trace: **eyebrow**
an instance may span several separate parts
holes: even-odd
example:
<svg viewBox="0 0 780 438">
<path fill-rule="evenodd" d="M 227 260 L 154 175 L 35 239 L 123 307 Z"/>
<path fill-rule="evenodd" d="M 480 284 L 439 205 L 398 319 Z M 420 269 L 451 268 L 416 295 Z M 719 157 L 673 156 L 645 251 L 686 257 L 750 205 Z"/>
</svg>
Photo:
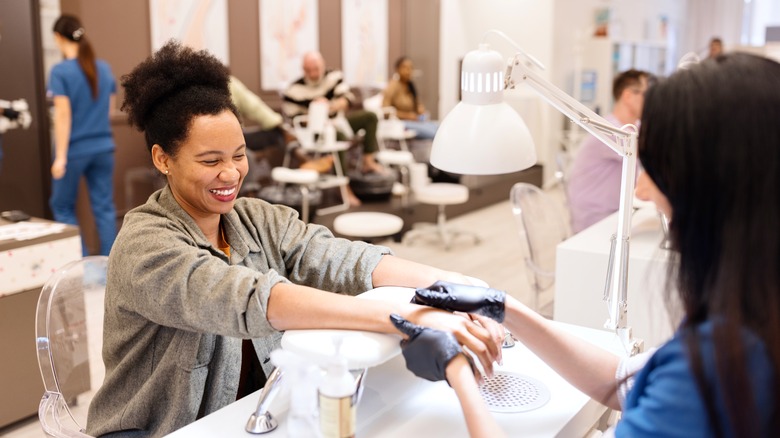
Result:
<svg viewBox="0 0 780 438">
<path fill-rule="evenodd" d="M 216 150 L 209 150 L 196 154 L 195 157 L 198 158 L 213 154 L 222 155 L 222 151 Z M 240 144 L 234 151 L 234 153 L 246 148 L 246 144 Z"/>
</svg>

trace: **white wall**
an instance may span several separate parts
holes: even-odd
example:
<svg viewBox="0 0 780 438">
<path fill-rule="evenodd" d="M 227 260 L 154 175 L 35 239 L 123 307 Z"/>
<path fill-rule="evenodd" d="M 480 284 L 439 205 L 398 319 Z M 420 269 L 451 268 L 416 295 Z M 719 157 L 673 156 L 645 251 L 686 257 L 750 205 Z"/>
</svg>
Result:
<svg viewBox="0 0 780 438">
<path fill-rule="evenodd" d="M 574 69 L 575 46 L 578 42 L 578 38 L 589 38 L 593 31 L 594 11 L 600 7 L 611 7 L 611 17 L 608 38 L 612 41 L 665 43 L 670 54 L 670 61 L 666 64 L 676 64 L 676 60 L 684 53 L 685 48 L 681 46 L 686 13 L 686 2 L 678 0 L 658 0 L 654 1 L 636 0 L 555 0 L 554 17 L 554 44 L 553 71 L 552 82 L 572 94 L 572 73 Z M 666 39 L 662 37 L 660 29 L 660 19 L 663 14 L 668 20 Z"/>
<path fill-rule="evenodd" d="M 766 41 L 765 38 L 766 26 L 780 26 L 780 3 L 775 0 L 752 0 L 750 7 L 749 27 L 743 35 L 748 41 L 741 41 L 745 44 L 756 45 L 764 45 Z"/>
</svg>

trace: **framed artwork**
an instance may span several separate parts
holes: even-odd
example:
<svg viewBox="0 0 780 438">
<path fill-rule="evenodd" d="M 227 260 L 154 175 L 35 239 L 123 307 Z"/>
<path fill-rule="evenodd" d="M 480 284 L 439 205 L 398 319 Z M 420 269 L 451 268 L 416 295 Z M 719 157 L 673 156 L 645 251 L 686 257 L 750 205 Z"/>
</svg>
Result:
<svg viewBox="0 0 780 438">
<path fill-rule="evenodd" d="M 260 62 L 262 89 L 275 90 L 283 89 L 289 84 L 302 76 L 302 58 L 306 52 L 319 50 L 318 27 L 318 0 L 261 0 L 259 9 L 261 58 Z"/>
<path fill-rule="evenodd" d="M 388 5 L 387 0 L 342 0 L 342 64 L 346 82 L 352 86 L 384 88 L 387 82 L 388 70 Z"/>
<path fill-rule="evenodd" d="M 227 65 L 229 65 L 228 22 L 227 17 L 227 0 L 150 0 L 150 12 L 152 51 L 156 51 L 164 45 L 168 40 L 173 38 L 196 50 L 207 50 Z"/>
</svg>

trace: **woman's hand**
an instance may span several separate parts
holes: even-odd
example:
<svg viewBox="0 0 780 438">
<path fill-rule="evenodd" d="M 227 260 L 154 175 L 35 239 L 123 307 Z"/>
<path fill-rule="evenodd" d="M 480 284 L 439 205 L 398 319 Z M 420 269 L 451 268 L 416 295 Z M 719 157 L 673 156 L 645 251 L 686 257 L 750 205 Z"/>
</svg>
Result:
<svg viewBox="0 0 780 438">
<path fill-rule="evenodd" d="M 500 325 L 487 319 L 479 320 L 477 324 L 470 318 L 423 306 L 415 306 L 406 316 L 408 320 L 417 325 L 452 333 L 459 344 L 463 345 L 476 355 L 488 377 L 493 375 L 493 362 L 501 362 L 501 346 L 503 342 L 504 332 Z"/>
<path fill-rule="evenodd" d="M 61 179 L 65 174 L 67 161 L 64 159 L 55 159 L 51 167 L 51 173 L 53 179 Z"/>
</svg>

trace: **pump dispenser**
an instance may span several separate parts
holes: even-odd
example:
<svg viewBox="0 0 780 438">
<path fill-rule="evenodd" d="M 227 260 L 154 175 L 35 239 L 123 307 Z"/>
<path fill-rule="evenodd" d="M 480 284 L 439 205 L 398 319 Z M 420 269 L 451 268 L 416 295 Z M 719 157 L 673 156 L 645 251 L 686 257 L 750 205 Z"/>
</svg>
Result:
<svg viewBox="0 0 780 438">
<path fill-rule="evenodd" d="M 323 438 L 349 438 L 355 436 L 356 414 L 356 407 L 354 403 L 355 381 L 348 369 L 345 358 L 336 356 L 328 366 L 323 382 L 320 386 L 319 393 L 320 426 Z"/>
<path fill-rule="evenodd" d="M 355 437 L 356 417 L 356 386 L 355 379 L 349 371 L 346 359 L 340 353 L 343 339 L 340 335 L 333 338 L 335 356 L 330 359 L 326 368 L 326 373 L 320 386 L 318 400 L 319 404 L 320 430 L 323 438 L 351 438 Z"/>
</svg>

